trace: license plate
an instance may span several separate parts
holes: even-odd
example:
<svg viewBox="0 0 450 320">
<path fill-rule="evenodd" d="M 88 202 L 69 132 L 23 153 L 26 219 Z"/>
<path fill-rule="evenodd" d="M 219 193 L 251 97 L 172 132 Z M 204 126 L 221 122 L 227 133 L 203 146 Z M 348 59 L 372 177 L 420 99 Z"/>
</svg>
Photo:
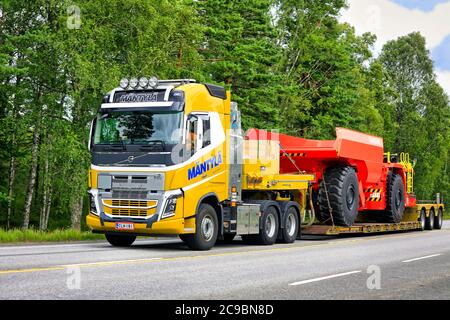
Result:
<svg viewBox="0 0 450 320">
<path fill-rule="evenodd" d="M 134 224 L 132 223 L 116 223 L 116 225 L 115 229 L 118 230 L 134 230 Z"/>
</svg>

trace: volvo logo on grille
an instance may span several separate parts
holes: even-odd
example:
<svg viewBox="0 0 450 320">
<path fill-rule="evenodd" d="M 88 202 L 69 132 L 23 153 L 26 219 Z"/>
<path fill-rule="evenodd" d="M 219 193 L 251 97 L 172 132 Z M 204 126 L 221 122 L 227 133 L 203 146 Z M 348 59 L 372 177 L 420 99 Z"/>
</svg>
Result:
<svg viewBox="0 0 450 320">
<path fill-rule="evenodd" d="M 129 156 L 127 160 L 128 160 L 129 164 L 130 163 L 134 161 L 134 156 Z"/>
</svg>

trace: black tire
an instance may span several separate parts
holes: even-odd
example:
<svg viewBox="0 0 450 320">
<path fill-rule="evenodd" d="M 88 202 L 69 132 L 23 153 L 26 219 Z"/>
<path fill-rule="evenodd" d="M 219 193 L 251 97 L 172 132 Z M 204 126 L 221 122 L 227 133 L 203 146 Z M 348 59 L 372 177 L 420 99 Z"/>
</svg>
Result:
<svg viewBox="0 0 450 320">
<path fill-rule="evenodd" d="M 426 213 L 424 209 L 422 209 L 419 216 L 418 220 L 420 223 L 419 230 L 423 231 L 425 230 L 426 222 Z"/>
<path fill-rule="evenodd" d="M 434 209 L 430 209 L 428 218 L 427 216 L 425 222 L 425 229 L 428 230 L 433 230 L 434 226 L 435 217 L 435 213 Z"/>
<path fill-rule="evenodd" d="M 277 239 L 279 228 L 279 218 L 277 209 L 273 206 L 268 206 L 264 211 L 260 219 L 261 225 L 260 231 L 257 236 L 256 234 L 252 240 L 252 237 L 248 238 L 251 242 L 254 238 L 256 244 L 265 245 L 271 245 L 275 243 Z"/>
<path fill-rule="evenodd" d="M 438 210 L 438 215 L 435 217 L 434 222 L 434 229 L 439 230 L 441 230 L 443 225 L 443 210 L 444 209 L 440 208 Z"/>
<path fill-rule="evenodd" d="M 402 221 L 405 207 L 405 191 L 404 187 L 403 180 L 400 175 L 391 173 L 388 174 L 386 189 L 386 208 L 385 213 L 383 216 L 383 222 L 392 223 L 398 223 Z"/>
<path fill-rule="evenodd" d="M 211 205 L 207 204 L 201 204 L 197 215 L 196 222 L 196 230 L 195 234 L 190 234 L 185 236 L 185 241 L 189 248 L 193 250 L 208 250 L 212 248 L 215 244 L 217 239 L 218 233 L 218 223 L 217 214 L 215 210 Z"/>
<path fill-rule="evenodd" d="M 299 220 L 299 214 L 297 210 L 294 206 L 289 206 L 286 210 L 285 214 L 284 215 L 284 227 L 285 228 L 281 229 L 282 239 L 281 241 L 285 243 L 294 243 L 298 236 L 300 223 Z"/>
<path fill-rule="evenodd" d="M 123 234 L 105 234 L 106 239 L 112 246 L 121 247 L 128 247 L 132 245 L 136 239 L 136 236 Z"/>
<path fill-rule="evenodd" d="M 328 169 L 325 174 L 324 179 L 320 184 L 318 198 L 319 206 L 318 219 L 323 222 L 326 221 L 331 222 L 327 197 L 325 187 L 325 180 L 328 193 L 328 197 L 332 210 L 334 224 L 340 226 L 352 226 L 355 221 L 358 214 L 359 204 L 359 189 L 357 176 L 355 170 L 351 167 L 341 167 Z"/>
</svg>

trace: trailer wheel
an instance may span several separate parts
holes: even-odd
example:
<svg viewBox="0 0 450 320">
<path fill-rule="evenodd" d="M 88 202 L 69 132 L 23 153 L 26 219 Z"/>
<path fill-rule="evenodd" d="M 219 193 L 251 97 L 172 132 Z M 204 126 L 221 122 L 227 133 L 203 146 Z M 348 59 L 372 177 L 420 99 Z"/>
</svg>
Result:
<svg viewBox="0 0 450 320">
<path fill-rule="evenodd" d="M 345 226 L 352 226 L 357 217 L 359 206 L 359 192 L 357 176 L 355 170 L 351 167 L 340 167 L 338 168 L 333 168 L 326 171 L 324 178 L 320 185 L 318 197 L 319 205 L 319 212 L 318 219 L 323 222 L 329 220 L 330 220 L 329 205 L 331 206 L 333 214 L 333 220 L 336 225 Z M 326 190 L 328 191 L 328 200 L 327 197 Z M 325 187 L 325 180 L 326 182 L 326 189 Z"/>
<path fill-rule="evenodd" d="M 425 224 L 425 229 L 428 230 L 433 230 L 435 221 L 435 212 L 433 208 L 429 210 L 429 215 L 430 216 L 426 217 Z"/>
<path fill-rule="evenodd" d="M 196 222 L 196 230 L 195 234 L 190 234 L 186 235 L 185 240 L 190 249 L 197 250 L 208 250 L 212 248 L 216 242 L 218 234 L 218 221 L 216 212 L 212 206 L 204 203 L 200 205 L 199 211 L 197 215 Z"/>
<path fill-rule="evenodd" d="M 105 234 L 106 239 L 112 246 L 121 247 L 128 247 L 132 245 L 136 239 L 136 236 L 123 234 Z"/>
<path fill-rule="evenodd" d="M 438 210 L 438 215 L 435 217 L 434 222 L 434 229 L 438 230 L 442 229 L 443 221 L 443 210 L 444 209 L 440 208 Z"/>
<path fill-rule="evenodd" d="M 386 204 L 386 208 L 384 218 L 384 222 L 393 223 L 398 223 L 402 221 L 405 205 L 405 192 L 404 187 L 403 180 L 400 175 L 391 173 L 389 173 L 387 181 Z"/>
<path fill-rule="evenodd" d="M 424 209 L 421 209 L 420 215 L 418 220 L 420 223 L 420 230 L 423 231 L 425 230 L 426 222 L 426 213 Z"/>
<path fill-rule="evenodd" d="M 284 228 L 281 230 L 282 234 L 282 242 L 287 243 L 294 243 L 297 238 L 299 231 L 299 215 L 296 208 L 294 206 L 290 206 L 287 210 L 284 216 Z"/>
</svg>

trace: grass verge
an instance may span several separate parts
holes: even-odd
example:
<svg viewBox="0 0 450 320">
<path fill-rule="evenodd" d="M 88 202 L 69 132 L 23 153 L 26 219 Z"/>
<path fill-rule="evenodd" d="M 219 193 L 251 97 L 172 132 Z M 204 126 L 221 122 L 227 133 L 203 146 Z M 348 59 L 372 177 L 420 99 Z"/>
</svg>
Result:
<svg viewBox="0 0 450 320">
<path fill-rule="evenodd" d="M 32 229 L 24 231 L 19 229 L 5 230 L 0 228 L 0 243 L 30 242 L 61 242 L 74 241 L 95 240 L 104 239 L 104 236 L 100 234 L 94 234 L 90 232 L 82 232 L 72 229 L 60 229 L 52 231 L 41 231 Z"/>
</svg>

